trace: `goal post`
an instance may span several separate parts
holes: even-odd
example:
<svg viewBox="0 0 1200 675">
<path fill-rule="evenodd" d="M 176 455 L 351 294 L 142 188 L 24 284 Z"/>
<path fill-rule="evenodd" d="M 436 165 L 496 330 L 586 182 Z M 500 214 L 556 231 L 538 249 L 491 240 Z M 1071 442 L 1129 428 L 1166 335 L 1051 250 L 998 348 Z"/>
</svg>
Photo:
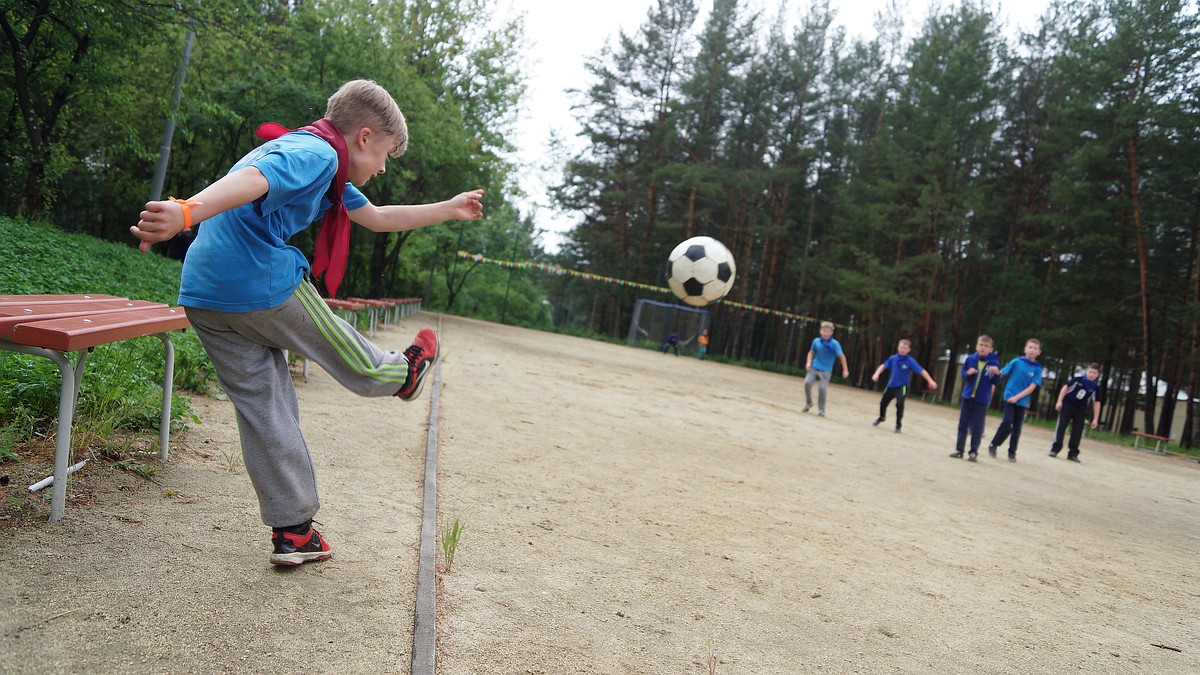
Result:
<svg viewBox="0 0 1200 675">
<path fill-rule="evenodd" d="M 695 351 L 697 339 L 702 331 L 710 327 L 711 316 L 708 310 L 676 304 L 645 299 L 640 299 L 636 301 L 631 319 L 627 340 L 629 346 L 661 349 L 671 334 L 675 334 L 679 340 L 679 347 Z"/>
</svg>

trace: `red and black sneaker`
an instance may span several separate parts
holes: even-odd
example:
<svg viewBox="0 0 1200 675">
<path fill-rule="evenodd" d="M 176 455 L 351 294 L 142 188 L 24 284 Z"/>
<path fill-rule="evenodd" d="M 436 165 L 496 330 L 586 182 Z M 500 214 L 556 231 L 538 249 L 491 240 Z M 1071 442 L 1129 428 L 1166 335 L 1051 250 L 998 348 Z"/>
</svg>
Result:
<svg viewBox="0 0 1200 675">
<path fill-rule="evenodd" d="M 408 375 L 405 383 L 394 395 L 406 401 L 416 398 L 420 393 L 426 375 L 432 371 L 439 354 L 439 340 L 437 335 L 431 328 L 424 328 L 418 332 L 411 346 L 403 352 L 408 362 Z"/>
<path fill-rule="evenodd" d="M 273 551 L 269 561 L 274 565 L 293 566 L 308 562 L 320 561 L 331 557 L 332 551 L 329 545 L 318 532 L 309 524 L 307 531 L 300 533 L 289 532 L 285 530 L 275 530 L 272 537 Z"/>
</svg>

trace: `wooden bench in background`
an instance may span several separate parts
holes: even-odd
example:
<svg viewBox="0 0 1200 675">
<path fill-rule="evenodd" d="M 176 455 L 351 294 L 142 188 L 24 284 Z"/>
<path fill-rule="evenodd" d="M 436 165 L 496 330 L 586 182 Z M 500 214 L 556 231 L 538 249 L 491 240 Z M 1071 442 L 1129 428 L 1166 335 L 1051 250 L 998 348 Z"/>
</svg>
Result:
<svg viewBox="0 0 1200 675">
<path fill-rule="evenodd" d="M 56 443 L 50 522 L 60 521 L 65 513 L 67 476 L 71 457 L 70 438 L 78 395 L 88 355 L 94 347 L 138 337 L 156 336 L 163 342 L 165 350 L 163 391 L 160 436 L 160 458 L 165 461 L 168 455 L 174 356 L 174 349 L 167 332 L 190 327 L 183 308 L 107 295 L 0 295 L 0 350 L 24 353 L 48 358 L 58 366 L 62 375 Z M 73 366 L 67 356 L 71 351 L 78 354 Z"/>
<path fill-rule="evenodd" d="M 1153 440 L 1155 443 L 1155 453 L 1162 453 L 1161 448 L 1163 444 L 1168 444 L 1170 439 L 1166 437 L 1135 431 L 1130 432 L 1135 438 L 1134 447 L 1139 449 L 1141 440 L 1144 439 Z"/>
</svg>

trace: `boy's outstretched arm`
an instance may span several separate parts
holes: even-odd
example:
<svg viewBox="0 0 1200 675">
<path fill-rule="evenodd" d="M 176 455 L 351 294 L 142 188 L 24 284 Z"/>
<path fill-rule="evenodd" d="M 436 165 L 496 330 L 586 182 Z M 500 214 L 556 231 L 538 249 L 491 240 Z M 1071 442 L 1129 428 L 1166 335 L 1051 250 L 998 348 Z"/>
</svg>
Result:
<svg viewBox="0 0 1200 675">
<path fill-rule="evenodd" d="M 397 205 L 377 206 L 370 204 L 349 212 L 350 219 L 375 232 L 393 232 L 417 229 L 449 220 L 477 220 L 483 217 L 481 200 L 483 196 L 483 190 L 478 189 L 461 193 L 450 199 L 440 202 L 415 205 Z"/>
<path fill-rule="evenodd" d="M 268 191 L 269 185 L 262 173 L 255 167 L 247 167 L 230 173 L 210 185 L 190 199 L 191 223 L 195 224 L 227 210 L 241 206 L 260 197 Z M 142 252 L 147 252 L 152 244 L 169 240 L 181 232 L 185 227 L 184 206 L 170 200 L 148 202 L 141 213 L 138 224 L 130 228 L 131 233 L 141 241 L 139 247 Z"/>
<path fill-rule="evenodd" d="M 870 379 L 874 382 L 877 382 L 879 377 L 885 369 L 886 364 L 881 364 L 872 375 Z"/>
<path fill-rule="evenodd" d="M 930 390 L 936 390 L 938 385 L 936 381 L 930 376 L 927 370 L 923 370 L 922 374 Z"/>
</svg>

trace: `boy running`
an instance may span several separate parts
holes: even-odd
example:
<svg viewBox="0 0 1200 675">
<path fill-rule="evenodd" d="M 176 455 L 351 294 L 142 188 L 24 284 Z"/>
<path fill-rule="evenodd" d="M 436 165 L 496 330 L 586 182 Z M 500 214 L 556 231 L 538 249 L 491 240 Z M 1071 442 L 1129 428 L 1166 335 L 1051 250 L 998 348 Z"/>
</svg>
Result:
<svg viewBox="0 0 1200 675">
<path fill-rule="evenodd" d="M 877 368 L 871 379 L 875 383 L 886 368 L 890 373 L 888 382 L 880 404 L 880 414 L 873 424 L 877 426 L 886 420 L 887 405 L 894 399 L 896 403 L 896 418 L 895 433 L 901 433 L 902 422 L 907 391 L 913 374 L 922 375 L 930 390 L 937 390 L 937 384 L 915 359 L 910 356 L 911 342 L 902 338 L 897 345 L 897 353 L 891 356 Z"/>
<path fill-rule="evenodd" d="M 814 339 L 807 357 L 805 384 L 804 382 L 806 402 L 803 412 L 808 412 L 812 407 L 812 384 L 819 380 L 818 409 L 818 416 L 825 416 L 828 383 L 832 376 L 832 371 L 836 361 L 841 363 L 844 378 L 849 376 L 848 366 L 840 343 L 833 338 L 834 326 L 832 322 L 823 322 L 820 326 L 818 338 Z"/>
</svg>

